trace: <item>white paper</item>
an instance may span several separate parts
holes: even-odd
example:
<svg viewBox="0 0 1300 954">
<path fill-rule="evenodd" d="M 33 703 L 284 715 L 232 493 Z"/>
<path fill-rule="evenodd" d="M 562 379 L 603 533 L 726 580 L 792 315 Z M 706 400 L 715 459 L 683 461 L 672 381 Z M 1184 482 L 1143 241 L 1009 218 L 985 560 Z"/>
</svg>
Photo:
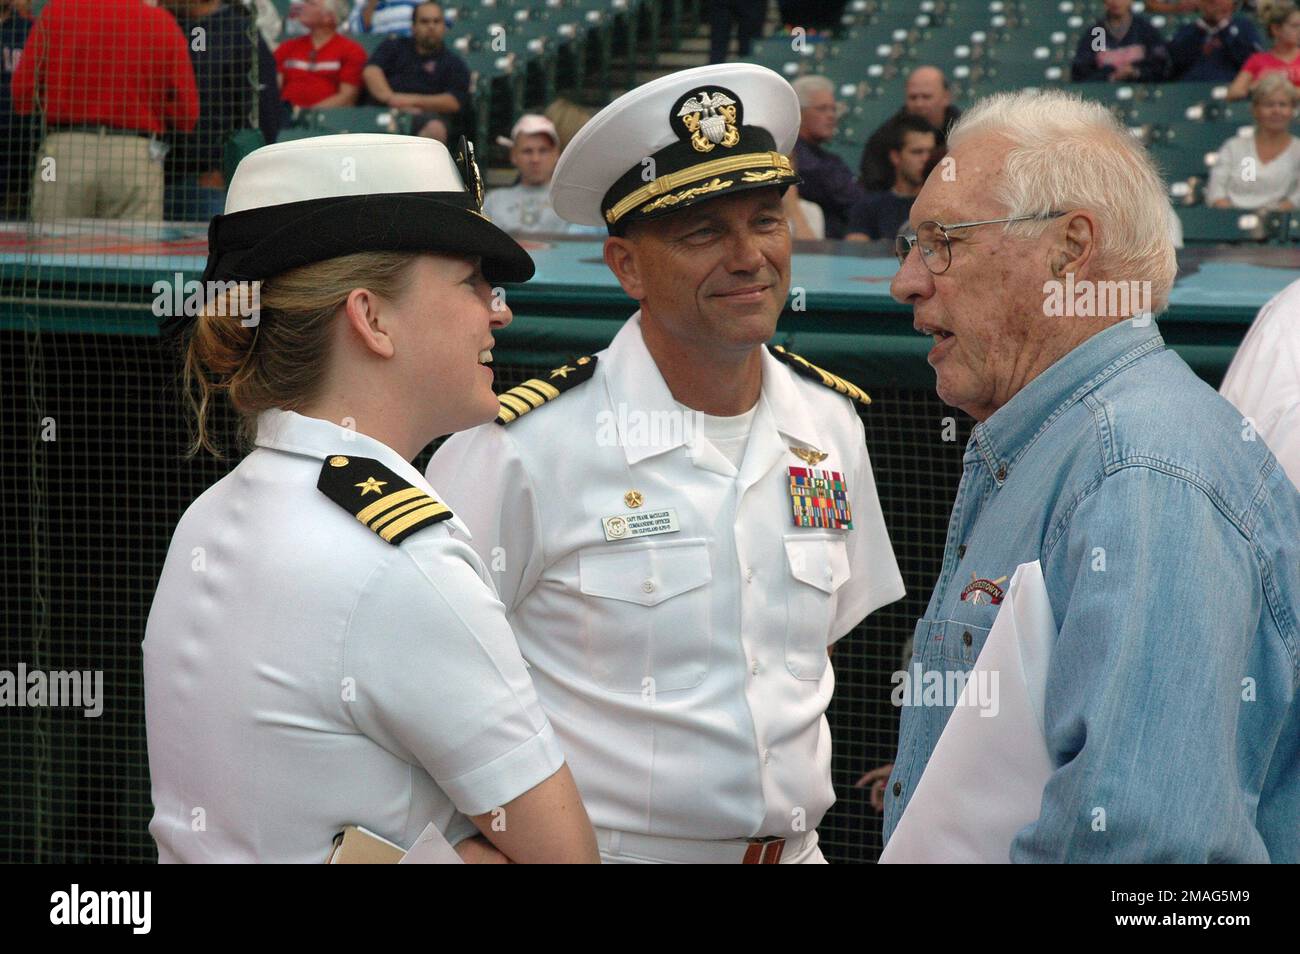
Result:
<svg viewBox="0 0 1300 954">
<path fill-rule="evenodd" d="M 413 845 L 398 862 L 398 864 L 463 864 L 462 859 L 432 822 L 422 832 Z"/>
<path fill-rule="evenodd" d="M 1057 632 L 1040 565 L 1037 560 L 1017 567 L 981 653 L 910 800 L 880 859 L 880 863 L 1010 863 L 1010 845 L 1016 833 L 1039 817 L 1043 790 L 1052 772 L 1045 736 L 1043 715 L 1046 677 Z M 989 715 L 971 702 L 981 678 L 990 686 L 992 677 L 980 673 L 996 674 L 996 714 Z"/>
</svg>

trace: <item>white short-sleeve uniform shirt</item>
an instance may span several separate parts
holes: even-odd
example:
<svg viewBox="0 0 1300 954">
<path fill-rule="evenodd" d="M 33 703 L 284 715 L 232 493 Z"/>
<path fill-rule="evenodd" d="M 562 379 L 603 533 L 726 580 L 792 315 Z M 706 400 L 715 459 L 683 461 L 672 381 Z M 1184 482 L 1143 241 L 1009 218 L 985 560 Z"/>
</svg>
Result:
<svg viewBox="0 0 1300 954">
<path fill-rule="evenodd" d="M 435 455 L 426 473 L 474 532 L 474 545 L 493 573 L 530 672 L 596 826 L 625 832 L 701 840 L 783 836 L 815 828 L 834 799 L 826 709 L 835 683 L 826 648 L 874 610 L 905 593 L 880 510 L 861 423 L 847 397 L 798 375 L 763 349 L 762 391 L 741 465 L 737 469 L 684 418 L 642 339 L 639 315 L 632 316 L 597 362 L 592 378 L 506 426 L 492 423 L 452 437 Z M 793 521 L 788 468 L 806 466 L 791 447 L 825 453 L 817 468 L 843 473 L 852 514 L 851 531 L 796 526 Z M 654 514 L 674 532 L 607 539 L 604 517 Z"/>
<path fill-rule="evenodd" d="M 255 451 L 190 506 L 175 531 L 150 614 L 143 646 L 148 747 L 155 812 L 150 827 L 162 861 L 322 862 L 336 833 L 349 824 L 358 824 L 405 847 L 432 821 L 454 841 L 473 830 L 466 816 L 492 811 L 552 775 L 564 763 L 551 727 L 541 709 L 488 574 L 458 517 L 420 528 L 393 546 L 316 488 L 324 460 L 336 454 L 376 460 L 414 487 L 442 499 L 400 454 L 371 438 L 326 421 L 283 411 L 268 411 L 260 419 Z"/>
<path fill-rule="evenodd" d="M 1251 421 L 1254 430 L 1268 445 L 1294 484 L 1300 489 L 1300 280 L 1289 285 L 1265 304 L 1252 324 L 1230 365 L 1219 392 Z"/>
</svg>

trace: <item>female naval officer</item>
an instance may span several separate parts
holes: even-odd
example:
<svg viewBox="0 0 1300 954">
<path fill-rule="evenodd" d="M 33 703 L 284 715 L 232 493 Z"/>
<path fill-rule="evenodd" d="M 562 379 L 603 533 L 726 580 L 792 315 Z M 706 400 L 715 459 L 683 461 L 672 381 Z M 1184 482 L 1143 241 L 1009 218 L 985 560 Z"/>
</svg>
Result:
<svg viewBox="0 0 1300 954">
<path fill-rule="evenodd" d="M 251 453 L 188 508 L 174 534 L 143 639 L 147 733 L 154 811 L 150 827 L 162 862 L 321 862 L 342 828 L 354 824 L 407 848 L 432 821 L 466 857 L 524 862 L 598 862 L 593 829 L 481 560 L 469 544 L 469 533 L 410 462 L 433 438 L 490 420 L 498 411 L 489 364 L 494 332 L 512 319 L 491 294 L 496 282 L 528 280 L 534 265 L 522 248 L 480 215 L 482 186 L 468 145 L 457 158 L 434 139 L 369 134 L 332 136 L 269 145 L 246 156 L 233 177 L 224 214 L 212 219 L 205 282 L 222 282 L 189 331 L 184 373 L 198 426 L 194 449 L 214 450 L 208 417 L 222 394 L 239 414 Z"/>
</svg>

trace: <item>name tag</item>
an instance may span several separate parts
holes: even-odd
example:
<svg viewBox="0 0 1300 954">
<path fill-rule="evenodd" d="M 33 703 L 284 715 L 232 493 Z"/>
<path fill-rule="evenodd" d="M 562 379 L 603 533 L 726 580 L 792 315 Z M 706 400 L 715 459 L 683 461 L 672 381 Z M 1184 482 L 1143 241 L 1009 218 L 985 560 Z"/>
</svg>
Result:
<svg viewBox="0 0 1300 954">
<path fill-rule="evenodd" d="M 676 512 L 672 509 L 638 513 L 630 513 L 601 518 L 606 541 L 612 542 L 637 537 L 643 537 L 680 531 Z"/>
</svg>

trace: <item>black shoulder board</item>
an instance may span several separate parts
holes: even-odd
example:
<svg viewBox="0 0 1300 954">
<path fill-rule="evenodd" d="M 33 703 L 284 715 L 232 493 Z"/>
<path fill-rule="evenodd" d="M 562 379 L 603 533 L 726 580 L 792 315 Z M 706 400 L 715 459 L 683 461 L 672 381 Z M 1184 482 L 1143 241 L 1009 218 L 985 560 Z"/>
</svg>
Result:
<svg viewBox="0 0 1300 954">
<path fill-rule="evenodd" d="M 802 375 L 865 405 L 871 405 L 871 399 L 867 393 L 852 383 L 809 362 L 801 356 L 787 351 L 783 346 L 769 346 L 773 356 Z"/>
<path fill-rule="evenodd" d="M 498 425 L 508 424 L 577 385 L 588 380 L 594 372 L 597 360 L 597 356 L 582 356 L 549 372 L 545 379 L 533 378 L 498 395 L 501 410 L 495 420 Z"/>
<path fill-rule="evenodd" d="M 389 543 L 397 545 L 410 535 L 425 527 L 452 517 L 452 511 L 424 491 L 414 486 L 375 459 L 339 454 L 325 458 L 318 482 L 318 489 Z"/>
</svg>

